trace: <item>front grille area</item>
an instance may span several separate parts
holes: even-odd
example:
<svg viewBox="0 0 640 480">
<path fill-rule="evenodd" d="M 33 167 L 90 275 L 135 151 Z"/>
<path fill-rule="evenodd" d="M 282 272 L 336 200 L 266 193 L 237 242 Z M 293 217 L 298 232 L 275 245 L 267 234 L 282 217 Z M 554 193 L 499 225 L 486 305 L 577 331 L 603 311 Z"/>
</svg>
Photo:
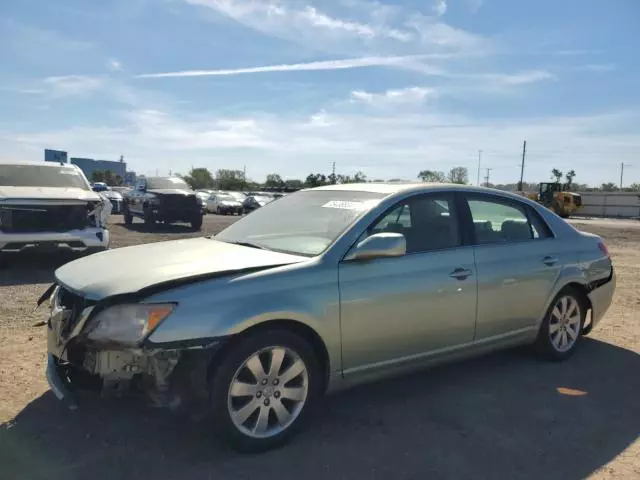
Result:
<svg viewBox="0 0 640 480">
<path fill-rule="evenodd" d="M 162 210 L 166 212 L 187 213 L 193 211 L 198 211 L 200 208 L 199 204 L 195 195 L 177 195 L 167 194 L 160 197 Z"/>
<path fill-rule="evenodd" d="M 7 233 L 61 232 L 77 229 L 84 229 L 88 224 L 88 205 L 5 205 L 0 207 L 0 230 Z"/>
</svg>

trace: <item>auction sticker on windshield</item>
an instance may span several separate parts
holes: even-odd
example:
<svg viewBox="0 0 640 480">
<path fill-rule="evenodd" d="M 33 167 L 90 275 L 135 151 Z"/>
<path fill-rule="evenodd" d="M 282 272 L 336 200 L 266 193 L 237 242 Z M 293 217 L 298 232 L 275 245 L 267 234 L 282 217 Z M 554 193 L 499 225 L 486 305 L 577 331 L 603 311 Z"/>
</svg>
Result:
<svg viewBox="0 0 640 480">
<path fill-rule="evenodd" d="M 322 204 L 322 208 L 332 208 L 348 210 L 365 210 L 376 204 L 378 200 L 372 201 L 371 200 L 362 202 L 354 201 L 331 200 L 323 205 Z"/>
</svg>

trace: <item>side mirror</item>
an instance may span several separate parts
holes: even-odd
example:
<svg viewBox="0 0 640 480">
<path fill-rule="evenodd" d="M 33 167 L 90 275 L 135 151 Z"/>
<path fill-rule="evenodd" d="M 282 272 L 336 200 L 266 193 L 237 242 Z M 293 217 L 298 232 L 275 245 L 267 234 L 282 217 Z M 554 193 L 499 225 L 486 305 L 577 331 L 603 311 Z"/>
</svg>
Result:
<svg viewBox="0 0 640 480">
<path fill-rule="evenodd" d="M 403 234 L 396 233 L 379 233 L 368 237 L 355 246 L 349 254 L 345 258 L 345 260 L 368 260 L 385 257 L 399 257 L 406 254 L 406 240 Z"/>
</svg>

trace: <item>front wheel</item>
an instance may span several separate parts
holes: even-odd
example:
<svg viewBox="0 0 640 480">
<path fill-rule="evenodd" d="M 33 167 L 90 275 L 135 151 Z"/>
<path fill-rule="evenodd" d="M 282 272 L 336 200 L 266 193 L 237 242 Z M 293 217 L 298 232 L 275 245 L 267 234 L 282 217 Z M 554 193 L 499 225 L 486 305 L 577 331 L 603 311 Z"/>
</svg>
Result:
<svg viewBox="0 0 640 480">
<path fill-rule="evenodd" d="M 574 352 L 579 342 L 586 315 L 586 307 L 582 295 L 572 288 L 565 288 L 553 301 L 541 326 L 535 346 L 539 354 L 546 359 L 554 361 L 560 361 L 568 359 Z"/>
<path fill-rule="evenodd" d="M 273 330 L 250 336 L 240 341 L 228 352 L 212 375 L 210 393 L 215 423 L 233 446 L 242 451 L 264 451 L 284 444 L 298 431 L 321 392 L 322 379 L 319 364 L 312 348 L 304 339 L 286 330 Z"/>
</svg>

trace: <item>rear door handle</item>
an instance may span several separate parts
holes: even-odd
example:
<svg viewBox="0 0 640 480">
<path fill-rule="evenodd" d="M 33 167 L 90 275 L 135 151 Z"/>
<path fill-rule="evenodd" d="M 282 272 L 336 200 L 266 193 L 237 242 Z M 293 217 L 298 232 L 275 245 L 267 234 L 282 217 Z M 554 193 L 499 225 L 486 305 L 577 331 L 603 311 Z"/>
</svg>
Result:
<svg viewBox="0 0 640 480">
<path fill-rule="evenodd" d="M 472 271 L 468 269 L 460 268 L 456 268 L 449 276 L 458 280 L 464 280 L 468 278 L 468 277 L 472 275 Z"/>
<path fill-rule="evenodd" d="M 542 261 L 545 265 L 549 266 L 553 266 L 559 262 L 558 258 L 553 256 L 545 256 Z"/>
</svg>

